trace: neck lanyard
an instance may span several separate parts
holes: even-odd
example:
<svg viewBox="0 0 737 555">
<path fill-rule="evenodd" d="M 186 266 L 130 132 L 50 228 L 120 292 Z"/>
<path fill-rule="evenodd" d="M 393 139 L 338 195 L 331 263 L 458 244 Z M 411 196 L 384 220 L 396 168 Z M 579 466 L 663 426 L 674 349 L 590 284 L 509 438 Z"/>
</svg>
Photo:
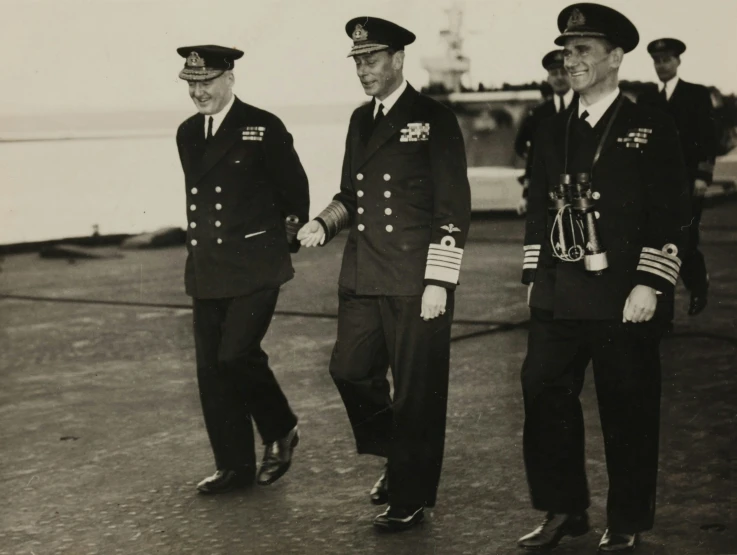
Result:
<svg viewBox="0 0 737 555">
<path fill-rule="evenodd" d="M 589 174 L 593 176 L 594 167 L 600 157 L 603 146 L 610 132 L 614 122 L 621 107 L 624 102 L 624 97 L 620 94 L 619 98 L 617 99 L 614 111 L 597 146 Z M 564 174 L 568 173 L 569 152 L 570 130 L 571 124 L 575 110 L 571 110 L 567 122 L 566 129 L 564 153 L 565 153 L 564 170 Z"/>
</svg>

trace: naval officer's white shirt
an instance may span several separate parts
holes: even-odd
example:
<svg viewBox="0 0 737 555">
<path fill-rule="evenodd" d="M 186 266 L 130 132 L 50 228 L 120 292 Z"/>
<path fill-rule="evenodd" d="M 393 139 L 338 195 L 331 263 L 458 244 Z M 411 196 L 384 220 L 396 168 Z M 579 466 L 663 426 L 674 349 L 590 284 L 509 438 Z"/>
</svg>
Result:
<svg viewBox="0 0 737 555">
<path fill-rule="evenodd" d="M 666 100 L 670 100 L 671 97 L 679 81 L 679 77 L 677 75 L 665 83 L 659 82 L 658 85 L 659 92 L 662 92 L 665 87 Z"/>
<path fill-rule="evenodd" d="M 205 116 L 204 131 L 206 137 L 207 137 L 208 125 L 208 121 L 211 116 L 213 120 L 212 132 L 214 136 L 234 103 L 235 95 L 231 93 L 231 97 L 229 101 L 223 109 L 219 112 L 215 114 Z"/>
<path fill-rule="evenodd" d="M 620 93 L 619 87 L 616 87 L 614 90 L 596 102 L 590 105 L 586 105 L 583 97 L 579 96 L 578 113 L 579 118 L 584 111 L 587 111 L 589 115 L 586 120 L 590 124 L 592 128 L 596 125 L 603 115 L 614 102 Z"/>
<path fill-rule="evenodd" d="M 406 90 L 408 83 L 404 78 L 402 82 L 396 90 L 389 95 L 382 101 L 375 97 L 374 96 L 375 103 L 373 115 L 376 117 L 378 111 L 379 103 L 383 104 L 383 111 L 385 116 L 386 116 L 402 94 Z"/>
<path fill-rule="evenodd" d="M 574 93 L 573 89 L 569 88 L 569 90 L 563 95 L 554 94 L 554 102 L 556 110 L 556 114 L 564 110 L 569 107 L 573 99 Z M 561 101 L 564 104 L 561 108 Z"/>
</svg>

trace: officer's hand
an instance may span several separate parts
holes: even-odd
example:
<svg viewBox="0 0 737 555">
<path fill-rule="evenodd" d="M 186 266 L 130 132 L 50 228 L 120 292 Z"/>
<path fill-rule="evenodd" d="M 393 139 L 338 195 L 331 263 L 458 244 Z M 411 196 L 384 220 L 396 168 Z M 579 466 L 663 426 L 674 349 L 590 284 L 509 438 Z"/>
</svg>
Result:
<svg viewBox="0 0 737 555">
<path fill-rule="evenodd" d="M 447 297 L 447 292 L 444 287 L 433 285 L 426 285 L 422 298 L 421 317 L 427 321 L 445 313 Z"/>
<path fill-rule="evenodd" d="M 534 283 L 530 283 L 528 286 L 527 295 L 527 304 L 529 308 L 530 304 L 531 295 Z"/>
<path fill-rule="evenodd" d="M 702 179 L 696 179 L 694 183 L 694 196 L 701 197 L 705 196 L 706 192 L 708 188 L 708 185 L 706 181 Z"/>
<path fill-rule="evenodd" d="M 526 214 L 527 210 L 527 199 L 525 198 L 520 198 L 517 205 L 516 209 L 517 213 L 521 216 Z"/>
<path fill-rule="evenodd" d="M 297 234 L 297 238 L 303 247 L 315 247 L 321 244 L 324 239 L 325 235 L 324 229 L 317 220 L 312 220 L 302 227 Z"/>
<path fill-rule="evenodd" d="M 657 301 L 657 296 L 656 292 L 653 288 L 643 285 L 638 285 L 633 288 L 626 301 L 623 313 L 623 322 L 641 323 L 651 320 L 655 312 Z"/>
</svg>

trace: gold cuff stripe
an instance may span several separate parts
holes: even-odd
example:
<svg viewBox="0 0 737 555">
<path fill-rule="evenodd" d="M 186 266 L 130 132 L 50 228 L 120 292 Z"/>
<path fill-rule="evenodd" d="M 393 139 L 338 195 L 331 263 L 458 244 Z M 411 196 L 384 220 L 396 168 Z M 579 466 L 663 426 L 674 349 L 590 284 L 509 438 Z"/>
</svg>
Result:
<svg viewBox="0 0 737 555">
<path fill-rule="evenodd" d="M 664 257 L 653 256 L 653 255 L 647 253 L 643 253 L 640 258 L 640 263 L 651 262 L 658 264 L 661 264 L 670 268 L 677 273 L 680 271 L 680 261 L 674 261 Z"/>
<path fill-rule="evenodd" d="M 673 285 L 675 285 L 678 277 L 674 277 L 670 274 L 659 270 L 655 268 L 648 267 L 641 264 L 637 268 L 638 271 L 643 271 L 651 273 L 665 279 Z"/>
<path fill-rule="evenodd" d="M 455 284 L 458 282 L 459 272 L 458 270 L 434 266 L 429 266 L 426 268 L 425 279 L 435 280 Z"/>
</svg>

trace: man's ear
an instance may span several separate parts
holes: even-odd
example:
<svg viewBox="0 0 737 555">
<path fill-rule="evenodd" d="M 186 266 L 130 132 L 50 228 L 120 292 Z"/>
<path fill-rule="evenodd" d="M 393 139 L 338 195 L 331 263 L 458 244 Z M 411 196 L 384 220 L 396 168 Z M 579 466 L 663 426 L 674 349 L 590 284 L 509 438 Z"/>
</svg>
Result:
<svg viewBox="0 0 737 555">
<path fill-rule="evenodd" d="M 612 61 L 612 66 L 615 68 L 619 68 L 623 60 L 624 52 L 621 47 L 615 47 L 610 54 Z"/>
<path fill-rule="evenodd" d="M 401 70 L 403 67 L 405 52 L 402 50 L 398 50 L 400 51 L 395 52 L 392 58 L 392 65 L 393 69 L 397 70 Z"/>
</svg>

